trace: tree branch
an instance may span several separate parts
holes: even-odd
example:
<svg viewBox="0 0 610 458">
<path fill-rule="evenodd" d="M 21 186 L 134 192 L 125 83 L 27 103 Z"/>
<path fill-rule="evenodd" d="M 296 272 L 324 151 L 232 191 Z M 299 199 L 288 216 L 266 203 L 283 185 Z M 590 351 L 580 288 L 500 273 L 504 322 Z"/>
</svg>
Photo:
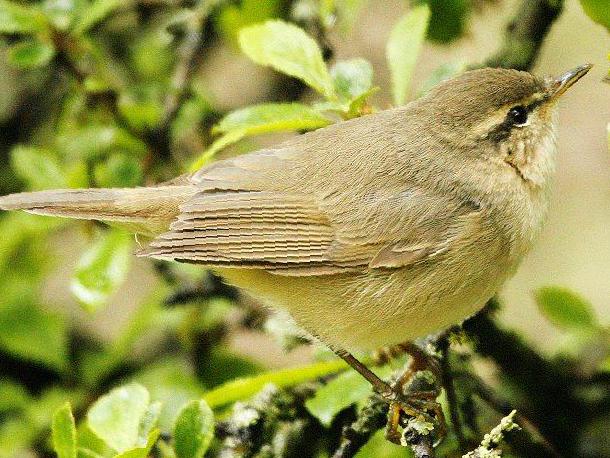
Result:
<svg viewBox="0 0 610 458">
<path fill-rule="evenodd" d="M 484 62 L 483 66 L 510 68 L 525 70 L 531 69 L 538 55 L 543 42 L 552 25 L 562 12 L 563 6 L 563 0 L 523 0 L 517 13 L 507 27 L 503 44 L 498 52 Z"/>
<path fill-rule="evenodd" d="M 512 431 L 519 431 L 521 427 L 512 420 L 516 413 L 517 412 L 513 410 L 499 422 L 501 423 L 493 428 L 489 433 L 485 435 L 480 445 L 475 450 L 464 455 L 464 458 L 481 458 L 498 457 L 502 455 L 502 452 L 499 448 L 501 442 L 505 440 L 505 436 Z M 531 456 L 529 452 L 527 456 Z"/>
<path fill-rule="evenodd" d="M 434 458 L 435 455 L 434 450 L 434 446 L 431 435 L 429 434 L 427 435 L 418 435 L 415 441 L 411 446 L 412 451 L 415 458 Z"/>
<path fill-rule="evenodd" d="M 361 409 L 356 420 L 351 424 L 343 428 L 341 442 L 338 448 L 333 455 L 333 458 L 350 458 L 354 456 L 364 444 L 366 444 L 372 435 L 385 425 L 387 417 L 387 403 L 378 396 L 371 396 L 368 401 L 367 405 Z"/>
<path fill-rule="evenodd" d="M 563 361 L 550 361 L 542 357 L 517 334 L 500 327 L 493 318 L 493 311 L 499 306 L 494 298 L 482 312 L 464 322 L 463 328 L 473 339 L 474 350 L 480 355 L 492 359 L 501 371 L 503 382 L 509 384 L 523 401 L 516 407 L 522 415 L 526 415 L 530 422 L 545 440 L 556 450 L 569 451 L 578 443 L 577 436 L 580 430 L 573 425 L 583 423 L 589 414 L 588 407 L 577 399 L 579 379 Z M 570 418 L 570 421 L 556 421 L 560 418 Z M 509 406 L 504 406 L 505 413 Z"/>
<path fill-rule="evenodd" d="M 118 106 L 119 94 L 116 88 L 110 87 L 106 90 L 91 96 L 105 104 L 115 120 L 118 126 L 145 143 L 151 154 L 164 158 L 169 158 L 171 154 L 171 125 L 178 113 L 183 103 L 187 98 L 191 80 L 201 62 L 201 57 L 206 37 L 204 33 L 205 24 L 211 13 L 223 0 L 200 0 L 192 18 L 187 24 L 185 37 L 178 50 L 178 61 L 171 78 L 171 89 L 165 99 L 161 120 L 156 128 L 146 131 L 140 131 L 132 126 L 123 116 Z M 57 53 L 57 62 L 72 75 L 79 84 L 84 85 L 87 79 L 94 73 L 93 69 L 85 68 L 80 64 L 80 55 L 76 59 L 74 54 L 82 48 L 76 37 L 61 31 L 54 31 L 53 37 Z M 149 157 L 148 162 L 153 158 Z"/>
<path fill-rule="evenodd" d="M 519 439 L 510 436 L 508 442 L 512 443 L 517 452 L 524 452 L 533 457 L 559 457 L 560 455 L 544 437 L 530 419 L 518 411 L 514 414 L 517 421 L 524 428 L 521 435 L 526 437 Z M 513 405 L 506 399 L 501 396 L 484 382 L 478 376 L 468 373 L 457 373 L 456 376 L 465 379 L 471 385 L 470 387 L 475 395 L 484 401 L 496 411 L 503 415 L 507 415 L 516 410 Z"/>
<path fill-rule="evenodd" d="M 304 400 L 312 394 L 312 388 L 305 386 L 291 390 L 280 390 L 273 385 L 266 385 L 256 396 L 246 403 L 235 403 L 230 417 L 216 424 L 216 437 L 222 441 L 218 456 L 313 456 L 318 446 L 318 440 L 323 434 L 318 425 L 304 407 Z"/>
</svg>

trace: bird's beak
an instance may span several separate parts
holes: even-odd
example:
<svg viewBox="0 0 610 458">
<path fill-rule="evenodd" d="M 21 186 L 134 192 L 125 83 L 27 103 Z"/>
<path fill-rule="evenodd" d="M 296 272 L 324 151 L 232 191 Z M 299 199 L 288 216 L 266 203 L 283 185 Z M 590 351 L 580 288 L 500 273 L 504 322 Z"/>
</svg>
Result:
<svg viewBox="0 0 610 458">
<path fill-rule="evenodd" d="M 549 98 L 556 99 L 566 92 L 570 87 L 586 74 L 587 74 L 593 65 L 591 64 L 585 64 L 566 72 L 552 81 L 549 88 Z"/>
</svg>

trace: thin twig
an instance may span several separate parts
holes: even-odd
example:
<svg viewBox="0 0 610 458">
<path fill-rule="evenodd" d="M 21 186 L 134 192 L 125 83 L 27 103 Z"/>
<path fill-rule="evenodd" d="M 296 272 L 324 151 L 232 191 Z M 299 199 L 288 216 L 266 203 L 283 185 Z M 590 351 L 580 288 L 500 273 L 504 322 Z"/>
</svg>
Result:
<svg viewBox="0 0 610 458">
<path fill-rule="evenodd" d="M 486 434 L 478 447 L 474 450 L 464 455 L 463 458 L 483 458 L 498 457 L 503 454 L 501 449 L 499 448 L 501 443 L 506 441 L 506 437 L 509 433 L 522 430 L 518 424 L 514 422 L 515 410 L 514 410 L 502 418 L 497 426 L 494 427 L 490 432 Z"/>
<path fill-rule="evenodd" d="M 441 358 L 440 362 L 441 366 L 441 371 L 442 383 L 446 393 L 452 427 L 458 441 L 461 453 L 466 453 L 468 450 L 468 444 L 463 431 L 459 410 L 458 402 L 449 360 L 449 354 L 450 346 L 448 337 L 446 336 L 439 342 L 439 346 L 441 353 Z"/>
<path fill-rule="evenodd" d="M 237 289 L 223 282 L 221 278 L 208 271 L 202 282 L 191 288 L 178 289 L 165 299 L 164 304 L 170 306 L 180 305 L 199 300 L 206 300 L 217 297 L 231 300 L 235 300 L 239 297 L 239 293 Z"/>
<path fill-rule="evenodd" d="M 207 20 L 211 13 L 223 0 L 202 0 L 193 17 L 187 24 L 184 39 L 178 50 L 178 61 L 171 78 L 171 89 L 164 100 L 163 113 L 159 125 L 158 130 L 163 131 L 167 131 L 176 117 L 182 104 L 188 96 L 192 76 L 196 73 L 200 63 L 201 52 L 204 47 L 204 30 Z"/>
</svg>

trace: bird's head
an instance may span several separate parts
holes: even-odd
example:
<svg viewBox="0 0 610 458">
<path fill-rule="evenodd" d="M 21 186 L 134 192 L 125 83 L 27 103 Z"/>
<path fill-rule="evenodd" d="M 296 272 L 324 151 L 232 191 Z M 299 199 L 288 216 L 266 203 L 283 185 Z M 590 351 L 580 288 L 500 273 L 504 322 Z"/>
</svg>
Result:
<svg viewBox="0 0 610 458">
<path fill-rule="evenodd" d="M 459 147 L 450 149 L 466 155 L 473 160 L 490 162 L 504 171 L 509 170 L 518 178 L 533 186 L 543 186 L 554 167 L 556 105 L 561 95 L 590 70 L 591 65 L 581 65 L 555 78 L 539 78 L 527 72 L 514 70 L 489 68 L 470 71 L 439 85 L 422 100 L 442 136 Z"/>
</svg>

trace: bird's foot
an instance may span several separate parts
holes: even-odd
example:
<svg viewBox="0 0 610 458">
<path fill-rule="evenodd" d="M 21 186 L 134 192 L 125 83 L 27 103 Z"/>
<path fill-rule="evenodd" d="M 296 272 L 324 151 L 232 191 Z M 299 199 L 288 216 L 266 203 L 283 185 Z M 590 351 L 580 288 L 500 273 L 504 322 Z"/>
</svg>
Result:
<svg viewBox="0 0 610 458">
<path fill-rule="evenodd" d="M 446 435 L 446 424 L 442 410 L 436 399 L 440 393 L 440 375 L 438 361 L 413 343 L 404 343 L 389 349 L 386 354 L 393 356 L 403 353 L 408 353 L 412 358 L 405 372 L 391 385 L 381 379 L 346 350 L 335 349 L 335 353 L 349 364 L 365 378 L 370 382 L 374 389 L 389 406 L 389 410 L 386 435 L 390 441 L 403 445 L 408 445 L 423 437 L 433 437 L 439 439 L 430 441 L 431 443 L 438 442 Z"/>
<path fill-rule="evenodd" d="M 435 400 L 437 393 L 423 392 L 415 392 L 405 396 L 401 396 L 389 402 L 388 420 L 386 426 L 385 434 L 387 439 L 394 443 L 405 446 L 409 436 L 434 434 L 435 440 L 435 446 L 446 434 L 446 425 L 444 415 L 440 404 Z"/>
<path fill-rule="evenodd" d="M 386 436 L 388 440 L 401 445 L 407 445 L 409 436 L 419 436 L 433 434 L 436 439 L 431 442 L 438 443 L 446 434 L 446 423 L 441 406 L 436 400 L 440 392 L 440 372 L 437 360 L 428 355 L 418 347 L 412 344 L 403 345 L 403 349 L 411 355 L 411 361 L 405 372 L 390 386 L 388 391 L 379 394 L 389 403 L 389 410 L 386 428 Z"/>
</svg>

